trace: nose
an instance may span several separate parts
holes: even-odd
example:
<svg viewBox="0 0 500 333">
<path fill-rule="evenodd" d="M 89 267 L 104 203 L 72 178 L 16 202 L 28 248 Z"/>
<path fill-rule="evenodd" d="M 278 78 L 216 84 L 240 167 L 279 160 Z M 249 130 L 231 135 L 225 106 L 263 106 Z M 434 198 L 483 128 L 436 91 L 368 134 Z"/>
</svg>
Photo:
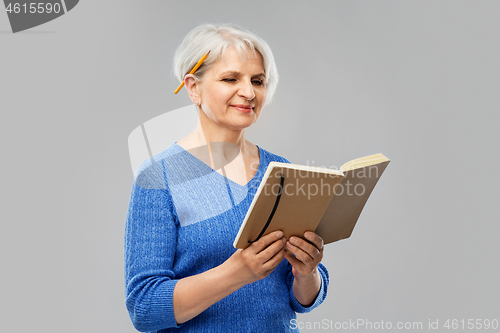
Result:
<svg viewBox="0 0 500 333">
<path fill-rule="evenodd" d="M 242 82 L 240 87 L 238 93 L 239 96 L 243 97 L 248 100 L 252 100 L 255 96 L 254 89 L 253 91 L 253 86 L 251 81 L 247 81 L 249 82 Z"/>
</svg>

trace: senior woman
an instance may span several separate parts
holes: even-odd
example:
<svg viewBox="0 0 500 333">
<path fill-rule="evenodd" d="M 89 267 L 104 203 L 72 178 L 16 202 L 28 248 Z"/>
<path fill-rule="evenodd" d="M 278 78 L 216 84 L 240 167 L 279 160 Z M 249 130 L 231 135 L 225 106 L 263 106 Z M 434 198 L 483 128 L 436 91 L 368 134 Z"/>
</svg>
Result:
<svg viewBox="0 0 500 333">
<path fill-rule="evenodd" d="M 328 272 L 320 262 L 323 255 L 323 240 L 313 232 L 307 232 L 301 237 L 284 238 L 281 230 L 274 231 L 243 250 L 235 250 L 232 245 L 268 164 L 272 161 L 291 163 L 284 158 L 271 153 L 245 139 L 245 129 L 257 121 L 264 107 L 273 95 L 279 77 L 271 50 L 262 39 L 250 32 L 233 25 L 202 25 L 190 32 L 176 51 L 174 63 L 176 75 L 180 81 L 184 80 L 186 89 L 197 109 L 199 121 L 194 131 L 142 165 L 133 184 L 127 217 L 125 235 L 125 258 L 126 304 L 134 326 L 140 331 L 167 332 L 296 332 L 296 312 L 308 312 L 323 302 L 328 288 Z M 211 54 L 194 74 L 187 74 L 209 49 Z M 208 147 L 208 155 L 203 158 L 200 147 Z"/>
</svg>

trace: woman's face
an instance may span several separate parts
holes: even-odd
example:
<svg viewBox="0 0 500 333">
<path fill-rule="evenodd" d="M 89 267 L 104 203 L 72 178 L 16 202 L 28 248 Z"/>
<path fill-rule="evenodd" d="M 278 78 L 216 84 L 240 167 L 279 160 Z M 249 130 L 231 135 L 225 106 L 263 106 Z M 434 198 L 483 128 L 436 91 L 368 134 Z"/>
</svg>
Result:
<svg viewBox="0 0 500 333">
<path fill-rule="evenodd" d="M 255 57 L 250 53 L 248 58 L 243 61 L 241 60 L 237 51 L 233 48 L 229 48 L 225 53 L 225 57 L 220 59 L 204 74 L 200 88 L 201 109 L 210 121 L 230 129 L 239 130 L 246 128 L 256 122 L 260 115 L 263 107 L 266 101 L 267 93 L 265 85 L 265 74 L 262 57 L 257 51 Z"/>
</svg>

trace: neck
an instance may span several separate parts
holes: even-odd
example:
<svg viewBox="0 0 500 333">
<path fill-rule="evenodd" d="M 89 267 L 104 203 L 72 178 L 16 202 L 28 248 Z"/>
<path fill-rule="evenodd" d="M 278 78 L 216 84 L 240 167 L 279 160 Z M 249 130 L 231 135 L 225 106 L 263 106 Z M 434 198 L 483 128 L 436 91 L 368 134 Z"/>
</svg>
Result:
<svg viewBox="0 0 500 333">
<path fill-rule="evenodd" d="M 239 146 L 239 150 L 243 155 L 247 155 L 249 148 L 249 144 L 245 138 L 245 129 L 239 130 L 233 130 L 215 123 L 206 117 L 203 111 L 199 111 L 199 119 L 197 127 L 192 134 L 194 139 L 201 145 L 209 144 L 212 142 L 226 142 L 233 143 Z"/>
</svg>

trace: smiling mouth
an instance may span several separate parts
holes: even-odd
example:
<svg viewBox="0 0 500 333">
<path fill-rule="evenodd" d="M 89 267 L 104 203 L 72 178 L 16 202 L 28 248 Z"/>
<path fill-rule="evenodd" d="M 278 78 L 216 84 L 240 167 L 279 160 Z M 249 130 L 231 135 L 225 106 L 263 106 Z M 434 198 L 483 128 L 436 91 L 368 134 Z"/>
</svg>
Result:
<svg viewBox="0 0 500 333">
<path fill-rule="evenodd" d="M 239 105 L 231 105 L 231 107 L 241 112 L 249 113 L 252 112 L 253 108 L 254 107 L 249 106 Z"/>
</svg>

